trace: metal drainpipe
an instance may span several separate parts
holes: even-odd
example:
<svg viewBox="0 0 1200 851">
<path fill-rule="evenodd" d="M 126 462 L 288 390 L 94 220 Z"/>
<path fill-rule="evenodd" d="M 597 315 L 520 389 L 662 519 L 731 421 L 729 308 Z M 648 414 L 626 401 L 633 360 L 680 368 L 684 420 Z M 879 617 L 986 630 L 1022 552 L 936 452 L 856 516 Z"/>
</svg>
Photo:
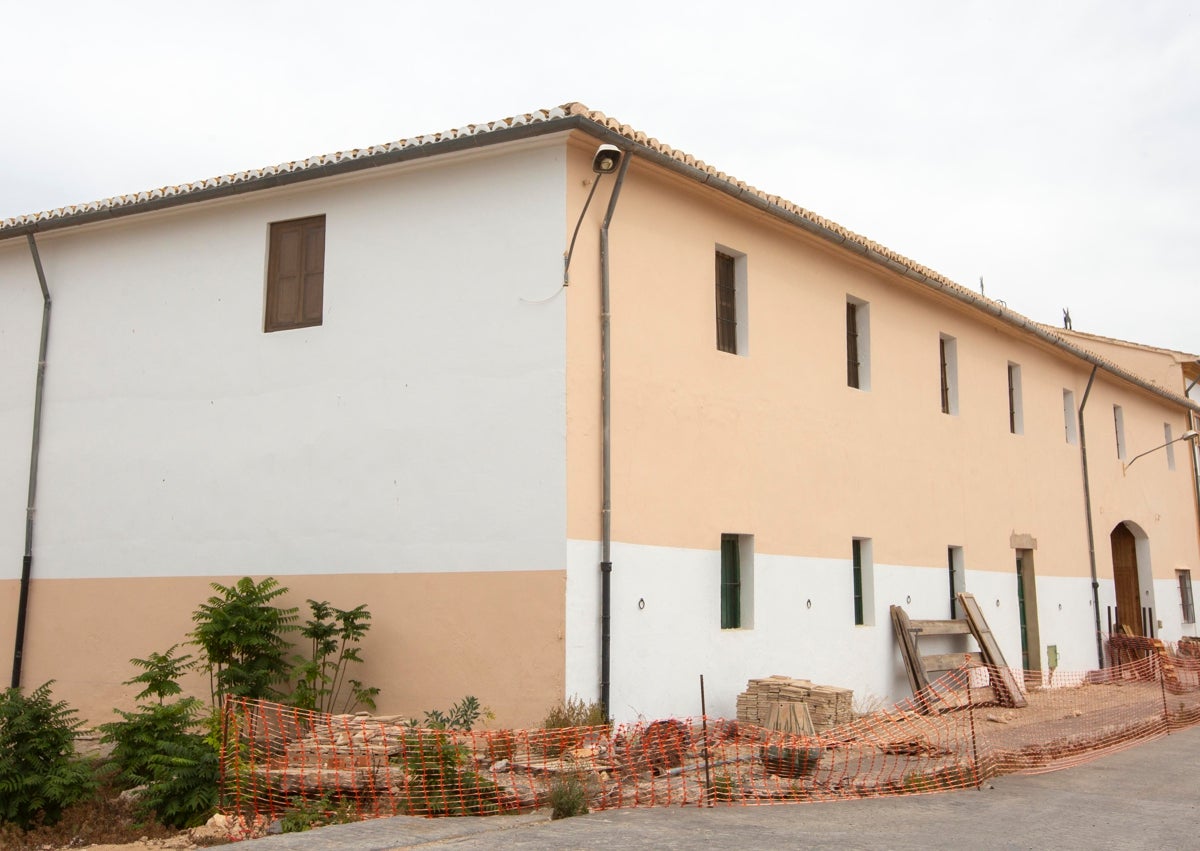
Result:
<svg viewBox="0 0 1200 851">
<path fill-rule="evenodd" d="M 1089 474 L 1087 461 L 1086 434 L 1084 419 L 1084 412 L 1098 367 L 1094 364 L 1078 412 L 1086 523 L 1088 539 L 1088 550 L 1092 585 L 1096 640 L 1099 669 L 1104 667 L 1103 643 L 1099 610 L 1098 581 L 1094 540 L 1094 533 L 1090 494 Z"/>
<path fill-rule="evenodd" d="M 611 625 L 611 427 L 611 361 L 609 229 L 631 156 L 629 152 L 625 150 L 600 233 L 601 295 L 601 405 L 602 427 L 602 501 L 601 518 L 602 522 L 601 581 L 601 654 L 600 699 L 606 717 L 610 717 Z"/>
<path fill-rule="evenodd" d="M 19 593 L 11 688 L 20 688 L 28 604 L 28 597 L 32 571 L 32 550 L 40 442 L 41 419 L 51 305 L 51 300 L 44 271 L 33 234 L 27 234 L 27 239 L 43 297 L 43 309 L 35 390 L 25 531 L 25 542 Z"/>
</svg>

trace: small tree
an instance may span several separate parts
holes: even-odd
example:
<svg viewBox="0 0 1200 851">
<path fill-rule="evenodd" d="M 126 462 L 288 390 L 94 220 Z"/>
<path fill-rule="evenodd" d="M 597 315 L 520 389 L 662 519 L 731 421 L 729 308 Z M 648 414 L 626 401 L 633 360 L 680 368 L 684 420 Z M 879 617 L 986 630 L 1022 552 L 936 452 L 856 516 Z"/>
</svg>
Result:
<svg viewBox="0 0 1200 851">
<path fill-rule="evenodd" d="M 95 788 L 95 780 L 89 767 L 74 755 L 74 737 L 82 722 L 75 717 L 76 711 L 63 701 L 53 702 L 50 695 L 51 680 L 27 695 L 18 688 L 10 688 L 0 693 L 0 822 L 12 822 L 27 830 L 37 821 L 52 825 L 59 820 L 65 807 L 91 794 Z"/>
<path fill-rule="evenodd" d="M 326 712 L 335 712 L 344 689 L 346 693 L 340 708 L 344 712 L 351 711 L 361 704 L 374 711 L 379 688 L 365 687 L 361 681 L 348 676 L 349 664 L 362 664 L 359 645 L 369 628 L 371 616 L 364 603 L 349 611 L 337 609 L 326 602 L 308 601 L 312 616 L 300 629 L 301 636 L 309 641 L 309 656 L 295 656 L 295 674 L 298 678 L 292 700 L 297 707 Z"/>
<path fill-rule="evenodd" d="M 193 644 L 202 651 L 201 665 L 209 674 L 213 705 L 217 705 L 225 695 L 263 699 L 279 698 L 275 685 L 286 680 L 290 671 L 288 634 L 296 629 L 297 608 L 279 608 L 271 602 L 288 591 L 270 576 L 256 584 L 249 576 L 228 587 L 215 582 L 210 585 L 218 593 L 199 606 L 193 616 L 196 627 L 190 634 Z"/>
</svg>

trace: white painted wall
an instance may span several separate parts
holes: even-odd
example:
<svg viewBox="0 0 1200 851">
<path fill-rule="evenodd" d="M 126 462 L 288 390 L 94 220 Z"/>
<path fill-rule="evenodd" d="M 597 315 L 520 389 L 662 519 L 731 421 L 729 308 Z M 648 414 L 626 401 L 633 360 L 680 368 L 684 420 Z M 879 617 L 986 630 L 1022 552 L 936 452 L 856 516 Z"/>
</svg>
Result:
<svg viewBox="0 0 1200 851">
<path fill-rule="evenodd" d="M 612 662 L 611 709 L 617 720 L 700 714 L 699 675 L 704 673 L 709 715 L 735 717 L 737 695 L 751 678 L 782 674 L 853 689 L 863 704 L 875 698 L 890 703 L 911 695 L 892 629 L 889 606 L 902 605 L 911 618 L 940 619 L 950 617 L 948 579 L 945 566 L 915 567 L 875 564 L 874 626 L 854 626 L 850 553 L 844 560 L 754 555 L 754 629 L 720 630 L 719 551 L 613 544 Z M 568 548 L 566 692 L 593 699 L 599 695 L 599 544 L 588 541 L 571 541 Z M 1086 670 L 1096 667 L 1088 581 L 1050 576 L 1037 582 L 1042 644 L 1058 644 L 1061 670 Z M 967 570 L 965 589 L 976 596 L 1010 666 L 1019 666 L 1021 658 L 1015 572 Z M 921 645 L 926 653 L 976 650 L 970 639 L 944 638 Z"/>
<path fill-rule="evenodd" d="M 532 304 L 555 292 L 562 278 L 565 149 L 560 137 L 176 209 L 38 237 L 55 305 L 47 374 L 35 565 L 37 578 L 563 569 L 565 518 L 565 322 L 563 298 Z M 18 577 L 40 297 L 23 239 L 0 246 L 0 577 Z M 262 330 L 268 223 L 318 213 L 327 215 L 324 322 L 320 327 L 265 334 Z"/>
</svg>

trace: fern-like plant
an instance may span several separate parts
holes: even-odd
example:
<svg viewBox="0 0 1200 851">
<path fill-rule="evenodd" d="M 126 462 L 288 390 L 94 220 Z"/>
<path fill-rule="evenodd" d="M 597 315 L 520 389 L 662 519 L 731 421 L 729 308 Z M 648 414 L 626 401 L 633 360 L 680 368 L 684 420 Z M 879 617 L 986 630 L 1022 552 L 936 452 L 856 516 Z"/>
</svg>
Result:
<svg viewBox="0 0 1200 851">
<path fill-rule="evenodd" d="M 65 807 L 91 794 L 95 788 L 95 779 L 88 765 L 76 757 L 74 750 L 74 737 L 82 723 L 65 701 L 52 701 L 50 681 L 26 694 L 20 688 L 9 688 L 0 693 L 0 822 L 12 822 L 26 830 L 36 823 L 54 824 L 59 820 Z"/>
<path fill-rule="evenodd" d="M 153 652 L 147 659 L 130 660 L 143 671 L 124 684 L 145 686 L 135 698 L 141 702 L 133 712 L 116 710 L 123 720 L 100 725 L 103 741 L 113 745 L 112 759 L 121 783 L 128 787 L 143 785 L 147 787 L 138 804 L 140 811 L 171 827 L 184 828 L 200 825 L 216 807 L 219 773 L 219 751 L 215 740 L 199 730 L 204 704 L 193 696 L 166 703 L 164 698 L 182 693 L 177 680 L 190 665 L 191 655 L 175 656 L 177 645 L 162 653 Z"/>
</svg>

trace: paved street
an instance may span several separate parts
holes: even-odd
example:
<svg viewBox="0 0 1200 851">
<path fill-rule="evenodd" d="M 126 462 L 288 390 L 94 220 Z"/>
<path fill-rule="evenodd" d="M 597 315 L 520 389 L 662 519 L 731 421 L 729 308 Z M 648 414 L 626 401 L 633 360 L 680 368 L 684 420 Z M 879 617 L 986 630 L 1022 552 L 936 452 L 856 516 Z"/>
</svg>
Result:
<svg viewBox="0 0 1200 851">
<path fill-rule="evenodd" d="M 552 822 L 543 814 L 509 817 L 428 820 L 400 817 L 257 840 L 239 845 L 239 851 L 379 851 L 402 848 L 505 849 L 595 849 L 638 848 L 689 849 L 705 845 L 741 848 L 936 849 L 988 848 L 1007 849 L 1124 848 L 1182 849 L 1200 847 L 1200 728 L 1193 728 L 1072 769 L 1033 776 L 1004 776 L 975 791 L 831 803 L 700 809 L 663 808 L 613 811 Z"/>
</svg>

